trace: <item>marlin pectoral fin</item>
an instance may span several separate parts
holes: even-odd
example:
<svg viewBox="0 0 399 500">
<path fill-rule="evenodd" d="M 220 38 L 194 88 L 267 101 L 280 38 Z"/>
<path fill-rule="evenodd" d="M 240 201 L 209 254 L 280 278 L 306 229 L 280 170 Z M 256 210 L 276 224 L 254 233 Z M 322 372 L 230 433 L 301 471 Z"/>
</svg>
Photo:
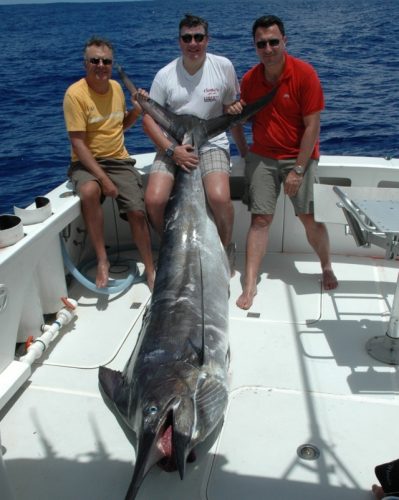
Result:
<svg viewBox="0 0 399 500">
<path fill-rule="evenodd" d="M 228 393 L 225 385 L 215 378 L 209 377 L 208 378 L 201 380 L 198 385 L 195 397 L 195 403 L 197 410 L 197 412 L 203 416 L 203 421 L 209 429 L 213 429 L 218 423 L 220 415 L 223 414 L 228 401 Z"/>
<path fill-rule="evenodd" d="M 124 381 L 124 377 L 120 371 L 116 371 L 100 365 L 99 372 L 99 381 L 101 389 L 111 402 L 113 402 L 118 409 L 121 414 L 127 414 L 127 409 L 128 403 L 126 391 L 126 385 Z"/>
<path fill-rule="evenodd" d="M 259 111 L 271 101 L 275 95 L 278 89 L 278 86 L 275 86 L 269 93 L 252 103 L 245 106 L 241 114 L 237 115 L 238 117 L 238 122 L 233 124 L 241 123 L 249 119 Z"/>
</svg>

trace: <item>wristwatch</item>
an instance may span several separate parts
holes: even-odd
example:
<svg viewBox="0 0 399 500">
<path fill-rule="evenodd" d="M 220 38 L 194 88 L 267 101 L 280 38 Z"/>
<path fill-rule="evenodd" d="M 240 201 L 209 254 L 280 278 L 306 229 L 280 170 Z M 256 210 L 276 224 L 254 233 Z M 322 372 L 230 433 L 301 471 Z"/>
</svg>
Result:
<svg viewBox="0 0 399 500">
<path fill-rule="evenodd" d="M 173 144 L 172 144 L 167 148 L 165 149 L 165 153 L 167 157 L 172 158 L 174 154 L 175 148 L 176 146 Z"/>
<path fill-rule="evenodd" d="M 305 172 L 305 168 L 303 166 L 297 165 L 293 167 L 293 170 L 297 175 L 302 176 L 303 176 Z"/>
</svg>

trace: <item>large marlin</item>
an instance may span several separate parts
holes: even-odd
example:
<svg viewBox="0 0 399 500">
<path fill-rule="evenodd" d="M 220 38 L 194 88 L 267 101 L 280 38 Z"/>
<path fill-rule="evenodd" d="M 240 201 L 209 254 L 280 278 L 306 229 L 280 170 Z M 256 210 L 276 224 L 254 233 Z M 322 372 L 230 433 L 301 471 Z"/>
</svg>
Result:
<svg viewBox="0 0 399 500">
<path fill-rule="evenodd" d="M 177 470 L 183 480 L 187 460 L 192 457 L 195 446 L 206 439 L 222 420 L 228 400 L 227 374 L 229 353 L 228 340 L 228 300 L 230 272 L 225 252 L 212 217 L 208 210 L 199 167 L 190 173 L 179 170 L 171 197 L 165 210 L 165 227 L 159 254 L 156 278 L 151 302 L 144 316 L 137 344 L 122 373 L 101 366 L 99 372 L 100 387 L 106 398 L 136 435 L 136 460 L 132 479 L 125 500 L 134 500 L 146 473 L 157 462 L 167 470 Z M 187 115 L 180 117 L 169 112 L 150 99 L 141 98 L 140 105 L 179 143 L 190 143 L 197 149 L 209 138 L 246 119 L 273 98 L 269 94 L 257 107 L 253 106 L 240 115 L 227 115 L 211 120 L 203 120 Z M 122 72 L 122 77 L 129 90 L 134 93 L 135 88 Z"/>
</svg>

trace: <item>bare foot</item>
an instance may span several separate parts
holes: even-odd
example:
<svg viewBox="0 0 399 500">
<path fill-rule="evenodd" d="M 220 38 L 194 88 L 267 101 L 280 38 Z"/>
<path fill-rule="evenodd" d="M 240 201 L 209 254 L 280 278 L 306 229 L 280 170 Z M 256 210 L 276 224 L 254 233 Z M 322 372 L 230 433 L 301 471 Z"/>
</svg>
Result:
<svg viewBox="0 0 399 500">
<path fill-rule="evenodd" d="M 245 310 L 249 309 L 252 305 L 253 301 L 253 299 L 257 293 L 257 289 L 256 287 L 254 288 L 244 289 L 243 292 L 239 297 L 236 302 L 236 305 L 240 308 Z"/>
<path fill-rule="evenodd" d="M 331 269 L 325 269 L 324 271 L 323 269 L 322 279 L 323 289 L 326 290 L 332 290 L 337 288 L 338 286 L 338 281 L 334 273 Z"/>
<path fill-rule="evenodd" d="M 99 288 L 104 288 L 106 287 L 108 283 L 109 273 L 109 268 L 110 266 L 108 261 L 104 261 L 106 262 L 98 262 L 96 276 L 96 287 Z"/>
<path fill-rule="evenodd" d="M 375 496 L 377 500 L 379 500 L 383 499 L 385 495 L 384 491 L 382 487 L 375 484 L 373 484 L 372 487 L 372 491 Z"/>
</svg>

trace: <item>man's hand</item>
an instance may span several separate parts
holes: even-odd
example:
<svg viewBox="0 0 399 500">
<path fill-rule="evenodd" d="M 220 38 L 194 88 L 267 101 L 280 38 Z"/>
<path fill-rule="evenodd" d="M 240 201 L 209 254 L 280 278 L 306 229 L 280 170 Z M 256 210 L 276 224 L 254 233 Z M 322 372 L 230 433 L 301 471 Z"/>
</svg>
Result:
<svg viewBox="0 0 399 500">
<path fill-rule="evenodd" d="M 303 176 L 297 174 L 293 171 L 290 171 L 285 180 L 284 185 L 284 193 L 288 195 L 290 197 L 292 197 L 296 195 L 301 185 L 303 180 Z"/>
<path fill-rule="evenodd" d="M 187 145 L 180 145 L 175 147 L 173 158 L 174 162 L 181 168 L 185 171 L 188 172 L 193 169 L 197 168 L 199 161 L 197 155 L 193 152 L 194 148 L 190 145 L 186 144 Z"/>
<path fill-rule="evenodd" d="M 116 198 L 118 195 L 118 190 L 114 183 L 111 180 L 106 174 L 99 179 L 103 194 L 112 198 Z"/>
<path fill-rule="evenodd" d="M 139 110 L 141 114 L 143 112 L 142 107 L 141 107 L 137 98 L 138 94 L 139 95 L 146 100 L 148 100 L 149 96 L 148 92 L 145 90 L 141 88 L 139 88 L 137 93 L 133 95 L 131 95 L 131 101 L 134 108 L 135 109 Z"/>
<path fill-rule="evenodd" d="M 224 106 L 224 112 L 228 114 L 234 115 L 242 113 L 243 110 L 245 105 L 246 105 L 245 101 L 241 100 L 240 100 L 226 106 Z"/>
</svg>

